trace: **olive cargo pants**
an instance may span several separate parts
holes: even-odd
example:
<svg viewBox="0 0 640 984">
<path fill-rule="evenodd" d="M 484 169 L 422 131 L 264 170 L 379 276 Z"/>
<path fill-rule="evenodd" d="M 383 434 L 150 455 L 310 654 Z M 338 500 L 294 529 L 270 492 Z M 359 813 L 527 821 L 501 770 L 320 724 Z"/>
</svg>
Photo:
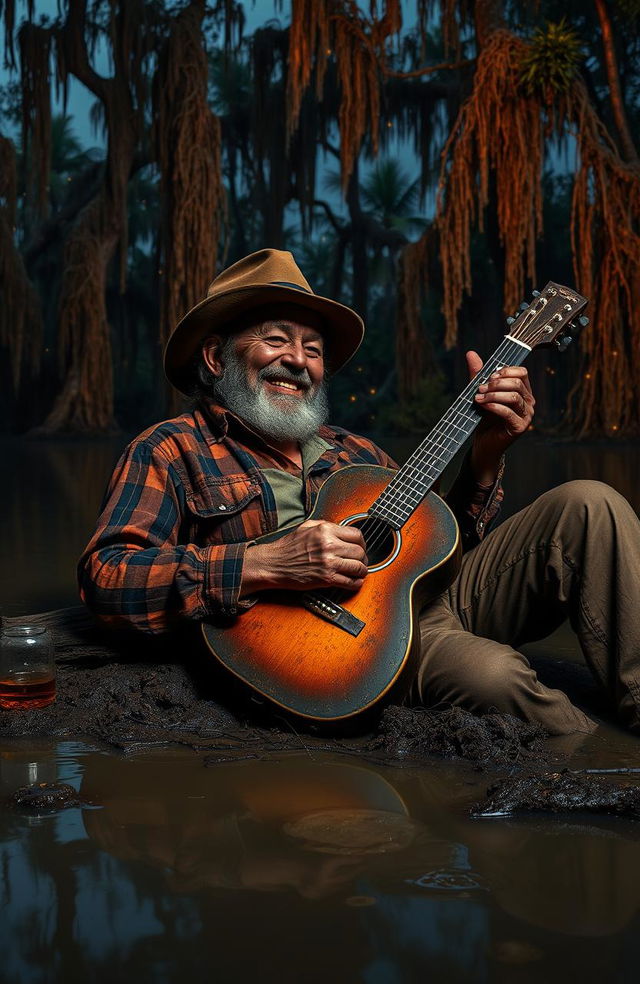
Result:
<svg viewBox="0 0 640 984">
<path fill-rule="evenodd" d="M 568 616 L 592 673 L 613 698 L 622 722 L 640 734 L 640 521 L 626 499 L 604 483 L 582 480 L 569 482 L 547 492 L 485 537 L 483 542 L 463 556 L 461 570 L 449 590 L 424 610 L 420 618 L 421 656 L 409 697 L 411 703 L 455 704 L 480 713 L 496 709 L 542 725 L 551 734 L 595 731 L 596 724 L 571 703 L 564 693 L 543 686 L 517 646 L 549 636 Z"/>
</svg>

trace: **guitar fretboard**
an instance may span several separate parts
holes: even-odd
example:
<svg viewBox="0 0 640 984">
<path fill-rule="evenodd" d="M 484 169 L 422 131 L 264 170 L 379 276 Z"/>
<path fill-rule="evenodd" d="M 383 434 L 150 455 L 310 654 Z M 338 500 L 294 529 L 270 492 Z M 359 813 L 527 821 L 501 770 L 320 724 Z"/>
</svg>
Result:
<svg viewBox="0 0 640 984">
<path fill-rule="evenodd" d="M 474 399 L 479 385 L 486 383 L 493 372 L 506 365 L 521 365 L 532 350 L 529 346 L 506 335 L 504 340 L 461 394 L 394 477 L 369 510 L 369 515 L 383 520 L 395 529 L 399 529 L 427 495 L 445 468 L 475 429 L 482 418 Z"/>
</svg>

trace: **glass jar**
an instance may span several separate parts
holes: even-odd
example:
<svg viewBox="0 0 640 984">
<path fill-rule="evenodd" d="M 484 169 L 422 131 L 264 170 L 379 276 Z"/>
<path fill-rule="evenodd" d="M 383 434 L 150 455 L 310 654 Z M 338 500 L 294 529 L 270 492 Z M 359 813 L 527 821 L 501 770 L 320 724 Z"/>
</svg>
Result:
<svg viewBox="0 0 640 984">
<path fill-rule="evenodd" d="M 0 633 L 0 707 L 7 709 L 29 709 L 40 708 L 52 703 L 55 698 L 55 675 L 54 648 L 49 630 L 44 626 L 11 624 L 2 626 Z"/>
</svg>

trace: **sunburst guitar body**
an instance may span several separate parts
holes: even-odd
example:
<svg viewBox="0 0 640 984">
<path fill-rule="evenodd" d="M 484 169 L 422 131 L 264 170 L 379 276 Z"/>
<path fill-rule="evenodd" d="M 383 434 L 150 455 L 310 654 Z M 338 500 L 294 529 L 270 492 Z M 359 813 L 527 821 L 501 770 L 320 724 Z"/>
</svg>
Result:
<svg viewBox="0 0 640 984">
<path fill-rule="evenodd" d="M 336 721 L 357 715 L 384 697 L 400 680 L 403 669 L 410 664 L 419 644 L 418 617 L 420 608 L 445 589 L 457 573 L 460 551 L 457 522 L 445 502 L 431 491 L 399 531 L 388 526 L 383 536 L 374 537 L 379 543 L 368 543 L 369 572 L 358 592 L 264 592 L 252 609 L 224 623 L 203 622 L 203 632 L 207 645 L 224 666 L 259 693 L 292 713 L 319 721 Z M 373 500 L 387 487 L 395 472 L 378 466 L 353 465 L 332 474 L 322 486 L 310 519 L 323 519 L 338 524 L 361 525 Z M 269 542 L 291 532 L 289 528 L 256 541 Z"/>
</svg>

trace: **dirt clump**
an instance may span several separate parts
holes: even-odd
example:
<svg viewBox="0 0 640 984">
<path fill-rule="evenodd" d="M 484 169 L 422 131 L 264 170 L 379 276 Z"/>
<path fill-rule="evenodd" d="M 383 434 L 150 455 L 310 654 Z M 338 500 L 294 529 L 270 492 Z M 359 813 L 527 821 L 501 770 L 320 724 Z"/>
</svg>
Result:
<svg viewBox="0 0 640 984">
<path fill-rule="evenodd" d="M 75 788 L 67 783 L 57 782 L 52 783 L 42 782 L 20 787 L 10 796 L 10 802 L 14 805 L 24 809 L 36 810 L 45 809 L 57 809 L 81 805 Z"/>
<path fill-rule="evenodd" d="M 496 713 L 479 716 L 457 707 L 436 710 L 398 706 L 391 706 L 385 710 L 380 720 L 376 734 L 367 747 L 391 758 L 414 758 L 437 755 L 448 758 L 461 757 L 479 764 L 517 762 L 538 758 L 547 734 L 540 726 L 524 722 L 510 715 Z"/>
<path fill-rule="evenodd" d="M 472 807 L 471 815 L 477 817 L 504 816 L 534 812 L 560 813 L 573 812 L 604 813 L 640 820 L 640 786 L 587 775 L 580 775 L 564 771 L 558 773 L 512 777 L 500 781 L 488 788 L 486 801 Z"/>
</svg>

